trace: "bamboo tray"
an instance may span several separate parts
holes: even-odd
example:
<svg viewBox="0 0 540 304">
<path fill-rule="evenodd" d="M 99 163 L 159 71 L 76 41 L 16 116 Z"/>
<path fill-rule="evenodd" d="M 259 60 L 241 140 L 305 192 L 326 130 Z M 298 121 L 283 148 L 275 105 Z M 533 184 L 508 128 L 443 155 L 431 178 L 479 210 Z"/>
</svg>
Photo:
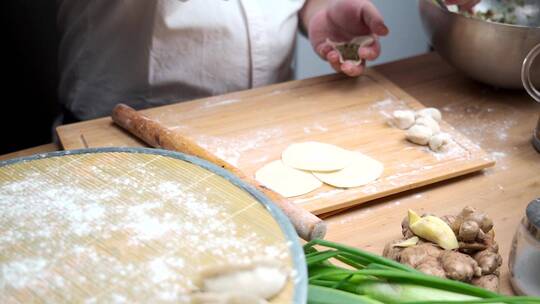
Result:
<svg viewBox="0 0 540 304">
<path fill-rule="evenodd" d="M 90 301 L 107 302 L 122 300 L 129 302 L 182 302 L 182 296 L 193 288 L 193 280 L 200 269 L 226 263 L 236 263 L 252 259 L 269 258 L 280 261 L 291 273 L 286 288 L 271 303 L 305 303 L 307 293 L 306 270 L 303 252 L 291 224 L 279 210 L 257 191 L 222 169 L 199 159 L 179 153 L 145 148 L 102 148 L 48 153 L 31 157 L 0 162 L 0 267 L 3 273 L 0 295 L 0 303 L 30 303 L 39 302 L 70 303 Z"/>
</svg>

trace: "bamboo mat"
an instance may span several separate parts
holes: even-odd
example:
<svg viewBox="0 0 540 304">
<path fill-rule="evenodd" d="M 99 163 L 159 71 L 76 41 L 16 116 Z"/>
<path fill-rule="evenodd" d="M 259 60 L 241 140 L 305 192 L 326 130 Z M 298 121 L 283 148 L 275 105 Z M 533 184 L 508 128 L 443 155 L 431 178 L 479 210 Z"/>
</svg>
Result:
<svg viewBox="0 0 540 304">
<path fill-rule="evenodd" d="M 272 303 L 290 302 L 303 296 L 294 291 L 296 281 L 297 290 L 302 290 L 302 268 L 298 269 L 298 241 L 293 237 L 292 228 L 282 223 L 283 219 L 274 219 L 267 207 L 244 189 L 236 185 L 229 179 L 191 162 L 157 154 L 144 153 L 158 150 L 141 149 L 134 153 L 129 149 L 107 149 L 98 153 L 77 153 L 44 158 L 38 157 L 28 161 L 0 164 L 0 264 L 2 276 L 0 283 L 0 303 L 33 303 L 118 302 L 182 303 L 185 294 L 194 289 L 194 280 L 201 269 L 217 265 L 261 259 L 277 260 L 290 270 L 291 276 L 285 289 Z"/>
</svg>

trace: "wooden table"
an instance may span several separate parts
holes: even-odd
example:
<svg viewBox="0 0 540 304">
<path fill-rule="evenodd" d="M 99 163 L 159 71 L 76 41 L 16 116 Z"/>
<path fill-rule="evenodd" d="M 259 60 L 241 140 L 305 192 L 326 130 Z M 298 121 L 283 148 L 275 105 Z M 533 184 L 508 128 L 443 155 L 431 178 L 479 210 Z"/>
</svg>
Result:
<svg viewBox="0 0 540 304">
<path fill-rule="evenodd" d="M 400 236 L 400 222 L 406 214 L 407 209 L 414 209 L 420 213 L 429 212 L 442 215 L 458 213 L 464 206 L 470 205 L 486 211 L 494 220 L 497 233 L 496 238 L 499 243 L 504 260 L 502 271 L 501 293 L 512 294 L 508 279 L 507 260 L 511 242 L 515 229 L 524 213 L 525 206 L 533 199 L 540 196 L 540 154 L 535 151 L 531 144 L 531 136 L 540 111 L 540 104 L 536 103 L 522 91 L 499 90 L 471 81 L 443 62 L 438 55 L 432 53 L 374 67 L 379 71 L 425 105 L 437 107 L 441 109 L 446 120 L 492 155 L 497 161 L 496 168 L 385 198 L 337 214 L 327 215 L 326 219 L 330 225 L 327 239 L 362 248 L 380 254 L 386 242 Z M 2 156 L 0 160 L 25 155 L 57 150 L 58 146 L 50 144 Z"/>
</svg>

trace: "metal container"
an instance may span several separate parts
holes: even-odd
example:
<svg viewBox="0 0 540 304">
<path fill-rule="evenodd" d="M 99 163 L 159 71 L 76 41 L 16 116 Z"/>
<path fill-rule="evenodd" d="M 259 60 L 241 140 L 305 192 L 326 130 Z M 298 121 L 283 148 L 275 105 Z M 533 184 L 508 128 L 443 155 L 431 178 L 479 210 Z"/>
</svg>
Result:
<svg viewBox="0 0 540 304">
<path fill-rule="evenodd" d="M 540 296 L 540 198 L 534 200 L 527 206 L 525 215 L 519 225 L 515 233 L 513 240 L 508 263 L 510 274 L 510 281 L 515 292 L 520 295 Z"/>
<path fill-rule="evenodd" d="M 535 130 L 533 135 L 533 139 L 532 141 L 534 146 L 539 153 L 540 153 L 540 116 L 539 114 L 538 122 Z"/>
<path fill-rule="evenodd" d="M 540 92 L 532 86 L 540 87 L 540 60 L 533 59 L 540 53 L 540 45 L 535 53 L 532 48 L 540 44 L 540 0 L 524 0 L 524 7 L 516 12 L 518 25 L 513 25 L 487 21 L 444 10 L 431 0 L 419 0 L 419 9 L 424 27 L 436 51 L 449 63 L 472 78 L 485 83 L 504 88 L 523 88 L 522 77 L 522 68 L 525 70 L 529 92 L 536 92 L 534 98 L 540 101 Z M 491 7 L 498 7 L 509 1 L 493 0 L 484 0 L 474 9 L 481 10 Z M 523 65 L 528 54 L 528 68 Z M 527 16 L 522 16 L 524 11 Z"/>
</svg>

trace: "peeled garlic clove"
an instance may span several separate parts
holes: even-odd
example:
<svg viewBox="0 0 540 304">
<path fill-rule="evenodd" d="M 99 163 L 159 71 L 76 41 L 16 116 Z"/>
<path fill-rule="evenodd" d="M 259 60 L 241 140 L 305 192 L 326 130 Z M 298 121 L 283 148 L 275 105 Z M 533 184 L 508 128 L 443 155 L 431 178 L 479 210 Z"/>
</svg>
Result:
<svg viewBox="0 0 540 304">
<path fill-rule="evenodd" d="M 459 246 L 456 236 L 448 224 L 441 219 L 437 217 L 429 215 L 420 218 L 413 210 L 409 210 L 409 221 L 411 230 L 415 235 L 435 243 L 444 249 L 448 250 L 457 249 Z"/>
</svg>

